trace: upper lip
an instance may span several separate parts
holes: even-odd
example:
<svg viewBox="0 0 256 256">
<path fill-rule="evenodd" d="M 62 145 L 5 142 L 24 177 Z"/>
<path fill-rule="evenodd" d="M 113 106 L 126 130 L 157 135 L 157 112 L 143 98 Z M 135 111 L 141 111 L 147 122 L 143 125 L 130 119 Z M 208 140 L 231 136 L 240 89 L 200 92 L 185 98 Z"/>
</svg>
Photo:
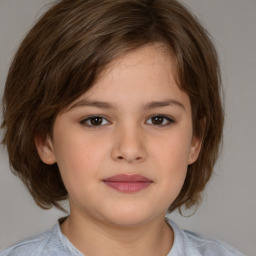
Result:
<svg viewBox="0 0 256 256">
<path fill-rule="evenodd" d="M 137 174 L 131 174 L 133 175 L 127 174 L 120 174 L 118 175 L 112 176 L 103 180 L 103 181 L 110 182 L 132 182 L 130 183 L 135 182 L 151 182 L 153 181 L 141 175 Z"/>
</svg>

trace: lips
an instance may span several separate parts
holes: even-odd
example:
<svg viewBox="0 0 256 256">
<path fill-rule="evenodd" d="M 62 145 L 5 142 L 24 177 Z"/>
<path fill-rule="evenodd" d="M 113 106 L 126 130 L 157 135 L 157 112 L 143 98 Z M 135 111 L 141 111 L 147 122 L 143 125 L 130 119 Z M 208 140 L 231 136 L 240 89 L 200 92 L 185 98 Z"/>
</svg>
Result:
<svg viewBox="0 0 256 256">
<path fill-rule="evenodd" d="M 113 176 L 103 180 L 104 183 L 108 186 L 120 192 L 127 193 L 133 193 L 138 192 L 146 188 L 152 184 L 153 183 L 152 180 L 140 175 L 132 175 L 123 174 L 119 175 Z"/>
</svg>

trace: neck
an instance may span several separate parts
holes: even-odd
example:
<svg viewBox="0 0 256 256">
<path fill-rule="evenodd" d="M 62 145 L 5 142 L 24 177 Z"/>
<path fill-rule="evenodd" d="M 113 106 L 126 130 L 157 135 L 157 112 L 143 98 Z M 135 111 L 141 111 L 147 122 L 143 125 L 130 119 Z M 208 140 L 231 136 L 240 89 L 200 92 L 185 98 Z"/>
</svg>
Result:
<svg viewBox="0 0 256 256">
<path fill-rule="evenodd" d="M 173 231 L 165 221 L 164 214 L 161 218 L 138 225 L 130 226 L 124 226 L 110 225 L 100 222 L 96 222 L 87 218 L 87 217 L 76 215 L 75 216 L 71 214 L 61 226 L 62 232 L 70 241 L 74 246 L 84 254 L 90 256 L 102 255 L 106 256 L 119 255 L 126 256 L 130 255 L 137 256 L 144 256 L 142 255 L 153 256 L 157 255 L 162 256 L 167 255 L 171 248 L 173 243 Z"/>
</svg>

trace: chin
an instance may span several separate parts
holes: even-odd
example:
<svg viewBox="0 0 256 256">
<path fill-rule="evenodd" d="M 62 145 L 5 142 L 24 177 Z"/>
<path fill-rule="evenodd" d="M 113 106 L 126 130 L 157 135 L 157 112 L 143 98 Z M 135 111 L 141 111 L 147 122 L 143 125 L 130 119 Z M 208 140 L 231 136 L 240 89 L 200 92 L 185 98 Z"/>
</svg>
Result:
<svg viewBox="0 0 256 256">
<path fill-rule="evenodd" d="M 157 214 L 152 212 L 153 211 L 148 211 L 145 209 L 137 209 L 125 207 L 127 208 L 123 209 L 125 208 L 119 209 L 112 209 L 112 210 L 105 218 L 109 220 L 113 225 L 116 225 L 122 227 L 130 227 L 135 226 L 142 225 L 152 220 L 158 216 Z"/>
</svg>

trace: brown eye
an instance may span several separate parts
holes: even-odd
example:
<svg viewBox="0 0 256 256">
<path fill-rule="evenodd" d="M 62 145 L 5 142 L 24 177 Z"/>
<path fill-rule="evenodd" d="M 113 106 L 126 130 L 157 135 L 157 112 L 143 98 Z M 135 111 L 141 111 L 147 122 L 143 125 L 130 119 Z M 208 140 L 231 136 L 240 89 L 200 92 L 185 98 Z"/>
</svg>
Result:
<svg viewBox="0 0 256 256">
<path fill-rule="evenodd" d="M 86 126 L 89 127 L 99 127 L 105 125 L 109 123 L 106 119 L 107 118 L 104 118 L 100 116 L 91 116 L 79 122 L 81 123 L 81 124 Z"/>
<path fill-rule="evenodd" d="M 159 116 L 154 117 L 152 119 L 152 123 L 156 125 L 161 125 L 163 123 L 164 119 L 162 116 L 157 117 Z"/>
<path fill-rule="evenodd" d="M 159 126 L 166 126 L 171 124 L 174 123 L 174 120 L 166 116 L 162 115 L 157 115 L 150 117 L 147 122 L 148 123 L 152 125 Z"/>
<path fill-rule="evenodd" d="M 96 126 L 103 124 L 102 123 L 102 118 L 100 117 L 94 117 L 96 118 L 91 118 L 90 121 L 91 125 Z"/>
</svg>

